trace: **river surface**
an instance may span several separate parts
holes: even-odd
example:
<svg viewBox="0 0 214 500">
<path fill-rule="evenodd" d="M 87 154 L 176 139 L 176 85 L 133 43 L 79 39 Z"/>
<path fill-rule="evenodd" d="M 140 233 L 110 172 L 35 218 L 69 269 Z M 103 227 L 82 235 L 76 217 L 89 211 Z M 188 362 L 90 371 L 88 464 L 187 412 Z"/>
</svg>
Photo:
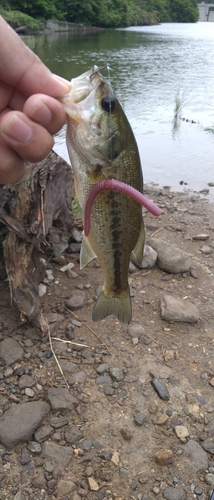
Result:
<svg viewBox="0 0 214 500">
<path fill-rule="evenodd" d="M 214 134 L 205 130 L 210 127 L 214 129 L 214 28 L 213 23 L 197 23 L 195 24 L 165 24 L 147 27 L 133 27 L 117 30 L 105 30 L 91 34 L 77 35 L 66 33 L 54 33 L 32 37 L 25 37 L 25 41 L 39 56 L 52 71 L 70 80 L 88 69 L 94 64 L 102 66 L 108 63 L 111 68 L 110 76 L 111 82 L 122 104 L 136 136 L 141 157 L 145 183 L 154 182 L 161 186 L 168 185 L 177 190 L 188 188 L 198 191 L 208 187 L 209 182 L 214 182 Z M 65 143 L 65 128 L 55 137 L 55 149 L 63 158 L 68 159 Z M 174 123 L 174 114 L 176 95 L 181 105 L 179 115 L 189 121 L 184 121 L 179 118 Z M 210 187 L 210 198 L 214 201 L 214 187 Z"/>
</svg>

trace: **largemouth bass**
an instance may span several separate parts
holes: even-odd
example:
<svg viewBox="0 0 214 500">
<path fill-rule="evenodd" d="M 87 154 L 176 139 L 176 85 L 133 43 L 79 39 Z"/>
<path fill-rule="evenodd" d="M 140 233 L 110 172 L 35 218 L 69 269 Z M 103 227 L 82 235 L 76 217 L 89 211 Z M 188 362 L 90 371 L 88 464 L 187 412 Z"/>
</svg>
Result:
<svg viewBox="0 0 214 500">
<path fill-rule="evenodd" d="M 91 70 L 78 77 L 71 80 L 71 92 L 61 100 L 67 113 L 67 146 L 74 173 L 76 195 L 83 212 L 90 192 L 94 185 L 104 180 L 115 179 L 130 185 L 142 192 L 143 188 L 143 180 L 139 153 L 135 138 L 128 120 L 110 84 L 101 74 L 95 65 Z M 96 257 L 100 262 L 104 276 L 104 285 L 95 305 L 92 316 L 94 321 L 100 320 L 109 315 L 114 315 L 122 323 L 129 324 L 132 316 L 132 311 L 128 279 L 129 262 L 131 255 L 140 266 L 142 262 L 144 243 L 144 227 L 142 215 L 142 208 L 136 201 L 122 193 L 111 190 L 104 190 L 97 195 L 92 207 L 90 231 L 87 238 L 84 234 L 80 256 L 80 269 Z"/>
</svg>

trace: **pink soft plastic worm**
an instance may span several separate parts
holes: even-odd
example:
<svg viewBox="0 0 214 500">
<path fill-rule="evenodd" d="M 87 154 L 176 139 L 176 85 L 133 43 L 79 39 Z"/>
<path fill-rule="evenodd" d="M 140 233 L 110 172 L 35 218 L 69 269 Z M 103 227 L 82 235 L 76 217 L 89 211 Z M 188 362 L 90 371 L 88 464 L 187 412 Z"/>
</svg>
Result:
<svg viewBox="0 0 214 500">
<path fill-rule="evenodd" d="M 87 237 L 90 231 L 90 221 L 92 206 L 97 195 L 102 191 L 106 189 L 115 190 L 125 194 L 133 199 L 143 206 L 155 216 L 160 216 L 162 212 L 154 203 L 149 200 L 139 191 L 133 187 L 115 179 L 105 180 L 101 181 L 95 185 L 94 185 L 89 194 L 86 204 L 85 208 L 84 227 L 85 236 Z"/>
</svg>

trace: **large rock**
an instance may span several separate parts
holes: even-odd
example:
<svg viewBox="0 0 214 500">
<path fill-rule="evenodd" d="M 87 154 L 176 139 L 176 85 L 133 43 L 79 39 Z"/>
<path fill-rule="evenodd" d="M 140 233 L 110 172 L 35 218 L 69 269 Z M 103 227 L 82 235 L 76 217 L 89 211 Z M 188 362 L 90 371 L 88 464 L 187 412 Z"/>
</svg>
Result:
<svg viewBox="0 0 214 500">
<path fill-rule="evenodd" d="M 189 254 L 175 246 L 170 244 L 166 241 L 158 238 L 150 238 L 146 243 L 153 248 L 157 253 L 157 264 L 159 268 L 169 273 L 176 273 L 185 272 L 189 270 L 191 266 L 191 259 Z"/>
<path fill-rule="evenodd" d="M 14 448 L 17 444 L 21 442 L 30 440 L 34 432 L 41 424 L 43 420 L 50 410 L 50 406 L 46 402 L 40 401 L 34 402 L 29 402 L 21 404 L 13 404 L 10 409 L 5 412 L 0 418 L 0 441 L 9 449 Z"/>
<path fill-rule="evenodd" d="M 161 317 L 165 320 L 171 322 L 186 322 L 193 323 L 199 320 L 200 314 L 198 309 L 195 305 L 188 301 L 181 299 L 177 299 L 170 295 L 164 295 L 161 299 L 160 309 L 161 311 Z"/>
</svg>

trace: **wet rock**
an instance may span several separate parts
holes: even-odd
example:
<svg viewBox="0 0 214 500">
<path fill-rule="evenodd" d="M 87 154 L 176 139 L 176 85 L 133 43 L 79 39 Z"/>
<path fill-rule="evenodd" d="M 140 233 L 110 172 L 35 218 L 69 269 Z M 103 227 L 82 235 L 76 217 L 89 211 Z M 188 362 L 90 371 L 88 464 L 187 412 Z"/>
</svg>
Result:
<svg viewBox="0 0 214 500">
<path fill-rule="evenodd" d="M 64 470 L 68 465 L 70 461 L 73 456 L 73 448 L 71 447 L 66 446 L 66 447 L 50 441 L 51 442 L 45 442 L 44 445 L 44 454 L 47 459 L 52 463 L 58 466 L 60 470 Z"/>
<path fill-rule="evenodd" d="M 46 440 L 54 433 L 54 429 L 49 425 L 43 425 L 45 426 L 41 426 L 34 434 L 35 440 L 39 443 L 41 443 Z"/>
<path fill-rule="evenodd" d="M 160 398 L 160 399 L 165 400 L 169 400 L 170 398 L 168 390 L 165 383 L 160 379 L 158 378 L 153 378 L 151 382 L 152 385 Z"/>
<path fill-rule="evenodd" d="M 49 388 L 47 396 L 48 396 L 48 400 L 50 404 L 53 411 L 59 411 L 67 409 L 73 409 L 77 408 L 78 404 L 78 400 L 72 396 L 68 389 L 64 388 Z"/>
<path fill-rule="evenodd" d="M 188 301 L 181 299 L 177 299 L 170 295 L 164 295 L 161 299 L 161 305 L 160 303 L 161 311 L 161 316 L 164 320 L 168 321 L 177 322 L 186 322 L 193 323 L 199 320 L 200 314 L 198 309 L 195 305 Z"/>
<path fill-rule="evenodd" d="M 117 367 L 112 367 L 109 369 L 109 373 L 113 380 L 117 381 L 118 382 L 122 381 L 124 377 L 123 370 L 121 368 Z"/>
<path fill-rule="evenodd" d="M 202 446 L 206 452 L 210 452 L 208 453 L 214 454 L 214 443 L 212 439 L 210 438 L 208 438 L 202 442 Z"/>
<path fill-rule="evenodd" d="M 208 457 L 206 453 L 201 446 L 197 442 L 193 440 L 189 440 L 183 447 L 184 451 L 190 456 L 193 461 L 195 471 L 206 470 L 208 467 Z"/>
<path fill-rule="evenodd" d="M 173 487 L 166 489 L 163 494 L 165 499 L 168 500 L 184 500 L 186 499 L 186 495 L 185 491 L 181 488 L 171 488 Z"/>
<path fill-rule="evenodd" d="M 77 310 L 83 307 L 85 302 L 85 299 L 86 295 L 84 291 L 75 290 L 70 297 L 65 303 L 65 305 L 68 309 L 73 310 Z"/>
<path fill-rule="evenodd" d="M 132 439 L 133 435 L 132 433 L 128 428 L 124 427 L 120 429 L 120 431 L 122 435 L 125 440 L 130 441 Z"/>
<path fill-rule="evenodd" d="M 30 402 L 19 404 L 12 405 L 10 409 L 5 412 L 0 418 L 0 441 L 9 449 L 14 448 L 18 443 L 29 440 L 34 432 L 41 424 L 44 418 L 48 414 L 50 407 L 47 403 L 40 401 L 35 402 Z"/>
<path fill-rule="evenodd" d="M 73 444 L 80 440 L 83 436 L 81 432 L 77 426 L 73 425 L 69 425 L 65 430 L 65 439 L 67 443 L 72 444 Z"/>
<path fill-rule="evenodd" d="M 168 242 L 161 239 L 155 238 L 150 238 L 146 243 L 153 248 L 157 253 L 157 263 L 159 268 L 169 273 L 178 273 L 188 271 L 191 265 L 190 255 L 182 250 L 178 248 L 174 245 L 169 244 Z"/>
<path fill-rule="evenodd" d="M 161 465 L 168 465 L 173 463 L 173 455 L 172 450 L 167 449 L 163 449 L 155 453 L 154 457 L 157 463 Z"/>
<path fill-rule="evenodd" d="M 9 337 L 4 339 L 4 340 L 0 342 L 0 358 L 3 362 L 5 365 L 9 366 L 23 358 L 24 352 L 22 348 L 19 344 L 14 338 Z"/>
<path fill-rule="evenodd" d="M 155 266 L 156 265 L 157 257 L 157 253 L 151 246 L 145 245 L 144 248 L 142 264 L 141 265 L 143 269 L 149 269 Z"/>
</svg>

